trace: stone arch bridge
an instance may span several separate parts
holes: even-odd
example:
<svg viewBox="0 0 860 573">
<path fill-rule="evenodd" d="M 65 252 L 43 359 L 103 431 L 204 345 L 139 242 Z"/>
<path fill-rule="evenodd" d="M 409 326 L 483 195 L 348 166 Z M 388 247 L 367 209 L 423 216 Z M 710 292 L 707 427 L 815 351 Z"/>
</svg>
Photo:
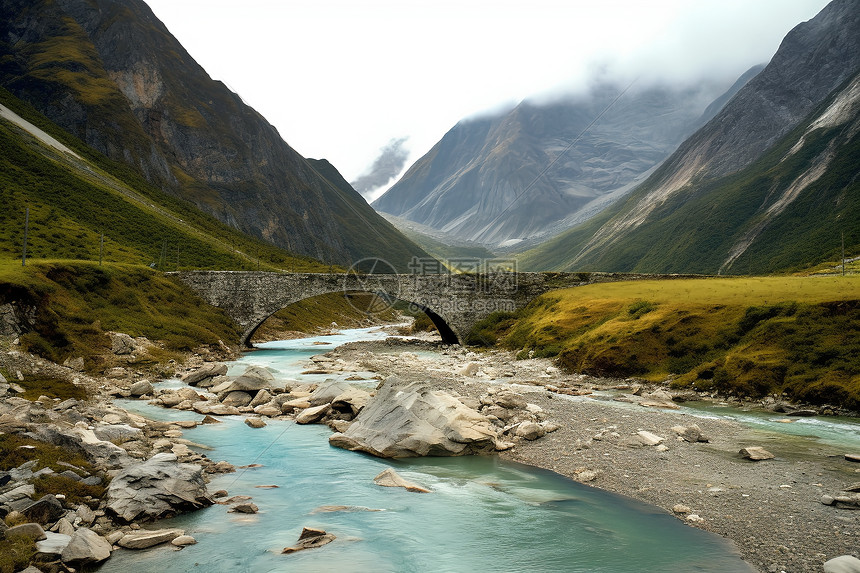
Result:
<svg viewBox="0 0 860 573">
<path fill-rule="evenodd" d="M 638 278 L 642 276 L 599 273 L 525 273 L 503 272 L 487 274 L 417 274 L 289 273 L 242 271 L 183 271 L 170 274 L 189 286 L 210 304 L 221 308 L 239 324 L 243 331 L 241 343 L 249 346 L 253 334 L 264 321 L 278 311 L 301 300 L 329 293 L 369 292 L 377 295 L 376 300 L 383 308 L 396 299 L 410 303 L 427 314 L 439 331 L 445 343 L 460 343 L 479 321 L 497 311 L 512 312 L 522 308 L 539 295 L 553 290 L 597 282 L 604 282 Z M 371 313 L 380 309 L 376 306 L 361 310 Z"/>
</svg>

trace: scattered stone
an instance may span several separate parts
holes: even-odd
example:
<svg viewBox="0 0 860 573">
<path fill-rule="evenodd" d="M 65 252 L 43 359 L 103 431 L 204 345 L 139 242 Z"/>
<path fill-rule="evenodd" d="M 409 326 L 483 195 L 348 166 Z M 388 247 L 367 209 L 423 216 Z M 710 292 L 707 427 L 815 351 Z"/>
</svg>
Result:
<svg viewBox="0 0 860 573">
<path fill-rule="evenodd" d="M 261 428 L 267 426 L 266 422 L 259 417 L 247 417 L 244 422 L 245 424 L 252 428 Z"/>
<path fill-rule="evenodd" d="M 207 473 L 232 473 L 236 471 L 235 467 L 227 461 L 221 460 L 211 466 L 207 469 Z"/>
<path fill-rule="evenodd" d="M 598 478 L 601 472 L 600 470 L 591 470 L 583 468 L 574 471 L 575 478 L 581 482 L 589 482 L 593 481 Z"/>
<path fill-rule="evenodd" d="M 282 553 L 287 554 L 308 549 L 317 548 L 327 544 L 336 539 L 336 536 L 321 529 L 310 528 L 304 527 L 299 537 L 296 545 L 284 548 Z"/>
<path fill-rule="evenodd" d="M 59 500 L 53 494 L 47 494 L 41 498 L 21 510 L 21 512 L 28 520 L 43 525 L 55 522 L 63 516 L 65 512 Z"/>
<path fill-rule="evenodd" d="M 466 455 L 495 452 L 497 435 L 489 418 L 467 407 L 455 397 L 443 391 L 433 389 L 429 384 L 420 382 L 404 383 L 395 377 L 389 377 L 344 433 L 334 433 L 329 440 L 331 445 L 355 451 L 362 451 L 381 457 L 409 457 L 429 455 Z"/>
<path fill-rule="evenodd" d="M 96 437 L 103 441 L 116 442 L 125 442 L 140 439 L 143 433 L 140 429 L 131 426 L 127 424 L 115 424 L 111 425 L 97 425 L 93 431 Z"/>
<path fill-rule="evenodd" d="M 464 376 L 474 376 L 478 372 L 479 368 L 478 364 L 474 362 L 469 362 L 462 367 L 458 373 Z"/>
<path fill-rule="evenodd" d="M 295 420 L 297 424 L 309 424 L 318 422 L 330 412 L 331 408 L 330 404 L 326 403 L 318 406 L 314 406 L 307 408 L 297 415 Z"/>
<path fill-rule="evenodd" d="M 112 546 L 117 544 L 117 543 L 125 534 L 125 532 L 121 530 L 116 530 L 106 534 L 105 538 Z"/>
<path fill-rule="evenodd" d="M 61 518 L 56 525 L 56 532 L 65 535 L 71 536 L 75 530 L 72 524 L 65 518 Z"/>
<path fill-rule="evenodd" d="M 268 390 L 264 389 L 257 392 L 257 393 L 252 400 L 248 405 L 253 408 L 256 408 L 269 402 L 273 399 L 272 395 Z"/>
<path fill-rule="evenodd" d="M 129 533 L 123 536 L 116 544 L 127 549 L 144 549 L 164 543 L 170 542 L 186 533 L 180 529 L 163 529 L 161 530 L 141 530 Z"/>
<path fill-rule="evenodd" d="M 664 441 L 664 438 L 657 435 L 651 432 L 641 430 L 637 432 L 638 439 L 645 445 L 648 446 L 655 446 L 659 444 Z"/>
<path fill-rule="evenodd" d="M 110 557 L 111 551 L 111 544 L 103 537 L 88 528 L 79 528 L 71 537 L 69 542 L 61 554 L 61 560 L 65 563 L 71 563 L 77 565 L 82 565 L 101 562 Z"/>
<path fill-rule="evenodd" d="M 245 503 L 236 505 L 228 510 L 228 512 L 240 513 L 247 514 L 256 514 L 259 510 L 258 505 L 251 503 Z"/>
<path fill-rule="evenodd" d="M 860 509 L 860 493 L 846 493 L 848 492 L 838 495 L 830 495 L 826 494 L 821 497 L 821 504 L 828 505 L 843 509 Z"/>
<path fill-rule="evenodd" d="M 180 535 L 171 541 L 171 544 L 177 547 L 183 547 L 196 544 L 197 542 L 195 538 L 191 536 L 187 535 Z"/>
<path fill-rule="evenodd" d="M 116 355 L 127 355 L 132 354 L 135 350 L 135 341 L 129 334 L 112 332 L 110 333 L 111 341 L 111 351 Z"/>
<path fill-rule="evenodd" d="M 181 381 L 190 386 L 199 385 L 202 381 L 216 377 L 226 375 L 228 369 L 225 364 L 213 363 L 202 366 L 203 367 L 182 377 Z"/>
<path fill-rule="evenodd" d="M 775 457 L 773 454 L 761 447 L 753 446 L 742 448 L 739 452 L 740 455 L 745 458 L 754 461 L 758 461 L 772 459 Z"/>
<path fill-rule="evenodd" d="M 251 402 L 253 398 L 248 392 L 242 391 L 231 391 L 222 399 L 222 404 L 229 406 L 241 407 L 248 406 Z"/>
<path fill-rule="evenodd" d="M 40 524 L 34 523 L 25 523 L 13 527 L 9 527 L 5 532 L 7 537 L 18 536 L 28 537 L 36 541 L 47 539 L 44 531 Z"/>
<path fill-rule="evenodd" d="M 255 366 L 251 366 L 246 369 L 244 373 L 237 377 L 233 378 L 228 377 L 224 382 L 215 386 L 211 387 L 210 391 L 216 394 L 227 393 L 235 391 L 242 391 L 254 394 L 260 390 L 273 388 L 274 378 L 270 372 L 264 368 Z"/>
<path fill-rule="evenodd" d="M 519 410 L 528 410 L 528 405 L 525 399 L 522 395 L 510 390 L 505 389 L 494 394 L 491 398 L 494 404 L 506 409 Z"/>
<path fill-rule="evenodd" d="M 274 417 L 278 416 L 282 414 L 282 409 L 271 404 L 265 404 L 259 405 L 254 408 L 254 413 L 261 416 Z"/>
<path fill-rule="evenodd" d="M 171 453 L 160 453 L 155 455 L 148 461 L 126 468 L 114 477 L 106 491 L 105 496 L 106 509 L 118 517 L 128 522 L 138 519 L 155 519 L 172 515 L 182 511 L 198 509 L 213 504 L 208 495 L 200 466 L 177 462 L 177 456 Z"/>
<path fill-rule="evenodd" d="M 220 501 L 218 503 L 222 505 L 234 505 L 239 503 L 243 503 L 252 499 L 252 496 L 242 495 L 236 495 Z"/>
<path fill-rule="evenodd" d="M 681 504 L 675 504 L 672 509 L 673 512 L 677 514 L 689 514 L 693 511 L 688 506 Z"/>
<path fill-rule="evenodd" d="M 850 555 L 843 555 L 826 561 L 823 566 L 824 573 L 860 573 L 860 559 Z"/>
<path fill-rule="evenodd" d="M 137 382 L 136 382 L 130 387 L 129 391 L 133 397 L 139 397 L 145 395 L 151 395 L 154 391 L 152 384 L 147 380 L 142 380 Z"/>
<path fill-rule="evenodd" d="M 697 514 L 690 513 L 692 514 L 687 515 L 686 517 L 687 521 L 695 523 L 700 523 L 705 521 L 706 520 Z"/>
<path fill-rule="evenodd" d="M 59 559 L 63 551 L 68 545 L 71 539 L 71 534 L 65 534 L 45 531 L 46 539 L 35 543 L 36 550 L 40 557 L 47 557 L 51 559 Z"/>
<path fill-rule="evenodd" d="M 860 454 L 845 453 L 844 457 L 846 461 L 855 462 L 860 463 Z"/>
<path fill-rule="evenodd" d="M 544 436 L 546 432 L 543 426 L 535 422 L 529 421 L 524 421 L 516 427 L 515 435 L 530 441 L 538 439 Z"/>
<path fill-rule="evenodd" d="M 203 424 L 207 424 L 222 423 L 221 421 L 209 415 L 206 415 L 200 423 Z"/>
<path fill-rule="evenodd" d="M 675 426 L 671 428 L 677 435 L 685 441 L 691 443 L 703 442 L 707 443 L 711 440 L 703 435 L 699 426 L 695 424 L 688 426 Z"/>
<path fill-rule="evenodd" d="M 359 388 L 352 387 L 334 398 L 331 403 L 332 409 L 338 412 L 347 413 L 356 416 L 366 405 L 371 397 L 370 393 Z"/>
<path fill-rule="evenodd" d="M 390 467 L 384 470 L 374 478 L 374 483 L 381 486 L 388 487 L 401 487 L 411 492 L 422 493 L 430 493 L 432 491 L 412 482 L 406 480 Z"/>
<path fill-rule="evenodd" d="M 824 562 L 824 573 L 860 573 L 860 559 L 858 559 L 852 555 L 841 555 L 839 556 Z"/>
<path fill-rule="evenodd" d="M 96 514 L 91 508 L 86 505 L 82 505 L 77 506 L 76 513 L 77 517 L 79 518 L 84 525 L 91 525 L 96 518 Z"/>
<path fill-rule="evenodd" d="M 318 406 L 326 404 L 331 404 L 337 397 L 354 389 L 350 384 L 339 381 L 330 380 L 320 384 L 308 397 L 311 406 Z"/>
<path fill-rule="evenodd" d="M 818 415 L 818 411 L 810 409 L 795 409 L 785 413 L 789 416 L 800 417 L 812 417 Z"/>
</svg>

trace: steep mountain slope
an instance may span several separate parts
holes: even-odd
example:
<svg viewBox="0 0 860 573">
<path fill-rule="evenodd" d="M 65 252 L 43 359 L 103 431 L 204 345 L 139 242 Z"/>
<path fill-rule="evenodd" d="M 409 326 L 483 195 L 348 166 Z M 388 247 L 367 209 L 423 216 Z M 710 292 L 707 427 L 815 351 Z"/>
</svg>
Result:
<svg viewBox="0 0 860 573">
<path fill-rule="evenodd" d="M 702 118 L 703 109 L 725 88 L 714 85 L 678 88 L 633 85 L 626 93 L 623 86 L 601 85 L 580 96 L 550 103 L 523 102 L 507 113 L 460 122 L 427 154 L 415 163 L 397 184 L 372 204 L 377 210 L 414 221 L 467 240 L 478 241 L 492 247 L 548 235 L 592 216 L 627 192 L 668 155 L 689 134 L 717 111 L 709 107 L 709 116 Z"/>
<path fill-rule="evenodd" d="M 239 269 L 248 268 L 326 271 L 328 266 L 306 257 L 296 257 L 260 239 L 254 239 L 201 212 L 192 205 L 156 189 L 127 166 L 107 159 L 47 120 L 31 107 L 0 87 L 0 202 L 0 259 L 21 258 L 24 245 L 25 215 L 28 209 L 27 259 L 69 259 L 153 265 L 160 270 L 191 268 Z"/>
<path fill-rule="evenodd" d="M 857 97 L 856 75 L 860 69 L 860 1 L 835 0 L 813 19 L 797 26 L 787 35 L 769 65 L 744 87 L 715 117 L 689 139 L 638 189 L 599 220 L 574 228 L 524 255 L 521 264 L 526 268 L 629 270 L 660 272 L 749 273 L 784 269 L 832 257 L 844 230 L 848 245 L 860 243 L 857 196 L 858 186 Z"/>
<path fill-rule="evenodd" d="M 403 269 L 412 255 L 424 256 L 424 252 L 400 235 L 353 191 L 334 186 L 282 140 L 277 131 L 235 94 L 206 74 L 141 0 L 0 0 L 0 83 L 19 98 L 25 100 L 56 123 L 108 157 L 129 163 L 150 182 L 191 202 L 229 225 L 291 251 L 316 257 L 328 263 L 347 264 L 366 256 L 381 256 Z M 369 242 L 366 237 L 378 234 L 387 240 Z"/>
</svg>

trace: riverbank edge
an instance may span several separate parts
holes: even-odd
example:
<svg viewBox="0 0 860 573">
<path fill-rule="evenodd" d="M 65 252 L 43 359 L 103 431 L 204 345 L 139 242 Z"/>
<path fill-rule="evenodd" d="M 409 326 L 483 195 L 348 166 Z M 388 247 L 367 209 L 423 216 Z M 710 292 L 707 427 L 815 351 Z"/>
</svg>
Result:
<svg viewBox="0 0 860 573">
<path fill-rule="evenodd" d="M 679 399 L 701 399 L 720 404 L 719 397 L 671 390 L 666 383 L 650 383 L 639 380 L 600 379 L 561 372 L 549 359 L 516 360 L 511 352 L 496 350 L 474 352 L 461 347 L 436 346 L 442 354 L 458 355 L 450 364 L 437 360 L 421 369 L 412 356 L 403 365 L 384 359 L 379 361 L 381 377 L 392 375 L 416 380 L 431 379 L 436 387 L 476 399 L 491 385 L 511 385 L 561 426 L 558 431 L 534 441 L 515 439 L 515 448 L 498 454 L 501 458 L 552 471 L 564 477 L 640 501 L 675 515 L 687 524 L 715 533 L 733 543 L 746 563 L 764 573 L 821 571 L 824 561 L 840 555 L 857 553 L 858 519 L 851 511 L 821 504 L 822 495 L 839 491 L 860 478 L 860 468 L 844 459 L 842 450 L 807 439 L 785 438 L 786 446 L 773 447 L 774 436 L 731 421 L 695 417 L 668 409 L 635 405 L 636 394 L 664 391 Z M 361 362 L 361 369 L 373 371 L 366 352 L 410 352 L 410 344 L 390 340 L 384 342 L 350 343 L 327 354 L 339 360 Z M 763 444 L 774 450 L 775 459 L 757 463 L 743 459 L 738 452 L 744 447 Z M 706 443 L 686 443 L 671 428 L 695 423 L 710 440 Z M 586 398 L 591 391 L 615 390 L 627 409 L 619 409 L 617 403 Z M 642 430 L 661 436 L 666 451 L 642 444 L 635 436 Z M 779 403 L 775 399 L 764 404 L 735 401 L 733 405 L 768 410 Z M 489 381 L 487 373 L 503 374 L 499 381 Z M 425 349 L 433 348 L 433 343 L 423 343 Z M 463 375 L 470 369 L 475 375 Z"/>
<path fill-rule="evenodd" d="M 570 402 L 546 388 L 553 382 L 576 388 L 613 388 L 622 391 L 641 381 L 595 379 L 562 373 L 546 359 L 517 361 L 504 351 L 484 351 L 476 353 L 461 347 L 448 347 L 432 342 L 400 342 L 390 338 L 387 342 L 350 343 L 330 353 L 341 357 L 343 352 L 392 351 L 409 352 L 417 348 L 434 349 L 457 357 L 455 365 L 461 367 L 470 363 L 487 364 L 493 367 L 515 364 L 519 367 L 528 364 L 533 376 L 523 375 L 513 377 L 514 385 L 525 382 L 520 389 L 530 402 L 536 402 L 562 425 L 560 431 L 534 442 L 518 440 L 514 449 L 500 453 L 500 457 L 552 471 L 567 478 L 638 500 L 671 512 L 682 501 L 689 501 L 682 491 L 667 486 L 657 490 L 651 485 L 641 483 L 654 479 L 653 472 L 644 472 L 645 479 L 633 484 L 628 478 L 643 467 L 642 460 L 621 459 L 603 460 L 612 462 L 613 471 L 608 471 L 599 464 L 589 466 L 588 461 L 604 451 L 651 452 L 622 440 L 588 438 L 587 433 L 615 426 L 613 433 L 622 436 L 627 428 L 620 428 L 607 416 L 602 428 L 577 427 L 566 414 L 576 403 L 581 410 L 583 402 Z M 733 543 L 746 562 L 762 571 L 803 571 L 820 570 L 822 561 L 840 554 L 850 554 L 852 549 L 828 548 L 820 546 L 778 544 L 778 532 L 773 532 L 771 538 L 751 544 L 743 528 L 726 527 L 725 521 L 710 515 L 721 506 L 701 499 L 691 505 L 693 513 L 673 513 L 688 524 L 720 535 Z M 467 396 L 477 397 L 492 383 L 487 380 L 461 375 L 453 363 L 442 377 L 438 372 L 429 374 L 427 368 L 417 370 L 412 363 L 403 375 L 443 382 L 440 386 Z M 220 358 L 233 358 L 227 351 L 219 357 L 217 351 L 204 356 L 190 354 L 183 366 L 172 365 L 177 376 Z M 637 419 L 637 426 L 649 427 L 666 434 L 666 423 L 645 423 L 648 418 L 673 419 L 674 413 L 646 408 Z M 803 559 L 791 559 L 789 563 L 815 565 L 815 569 L 782 567 L 778 556 L 795 550 L 805 555 Z M 17 353 L 18 360 L 27 359 L 50 369 L 61 369 L 71 376 L 75 374 L 70 369 L 30 356 Z M 90 383 L 115 387 L 118 383 L 116 379 L 86 377 Z M 589 446 L 572 453 L 565 450 L 565 445 L 590 440 Z M 720 456 L 736 455 L 736 451 L 721 445 L 717 450 Z M 829 480 L 828 484 L 818 483 L 819 492 L 836 486 L 836 480 Z M 113 392 L 98 394 L 97 399 L 112 403 Z M 591 407 L 606 408 L 605 404 L 594 402 Z M 691 515 L 698 515 L 702 521 L 686 519 Z M 396 373 L 379 368 L 380 375 Z M 645 390 L 652 390 L 662 385 L 650 384 Z M 663 478 L 663 484 L 671 486 L 673 480 Z M 825 551 L 810 555 L 809 551 L 815 548 Z M 823 507 L 816 497 L 814 502 L 820 511 Z M 540 379 L 536 385 L 534 379 L 524 380 L 522 376 Z M 367 371 L 367 363 L 356 370 Z M 851 524 L 856 533 L 856 517 Z M 703 485 L 714 487 L 708 482 L 700 480 Z M 826 508 L 831 513 L 837 510 Z"/>
</svg>

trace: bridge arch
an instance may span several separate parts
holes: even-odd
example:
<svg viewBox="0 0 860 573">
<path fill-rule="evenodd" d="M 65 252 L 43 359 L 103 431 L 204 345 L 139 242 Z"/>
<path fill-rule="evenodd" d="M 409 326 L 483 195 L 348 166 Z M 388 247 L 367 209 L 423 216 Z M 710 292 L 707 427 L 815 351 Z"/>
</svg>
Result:
<svg viewBox="0 0 860 573">
<path fill-rule="evenodd" d="M 265 316 L 258 315 L 244 328 L 240 343 L 246 347 L 251 347 L 253 338 L 258 329 L 269 319 L 282 310 L 294 304 L 320 296 L 339 293 L 348 296 L 352 294 L 361 293 L 374 295 L 379 305 L 365 309 L 358 306 L 353 307 L 360 312 L 364 312 L 368 315 L 377 314 L 389 308 L 396 300 L 409 305 L 413 309 L 424 312 L 436 328 L 444 344 L 459 344 L 459 338 L 443 317 L 417 302 L 393 297 L 388 293 L 381 291 L 372 292 L 368 290 L 354 291 L 345 291 L 341 288 L 322 293 L 305 296 L 289 302 Z"/>
<path fill-rule="evenodd" d="M 626 275 L 606 273 L 525 273 L 505 272 L 488 274 L 448 273 L 420 275 L 333 273 L 303 273 L 244 271 L 185 271 L 169 274 L 187 285 L 210 304 L 221 308 L 239 324 L 242 330 L 241 343 L 247 345 L 260 324 L 276 312 L 296 302 L 315 296 L 336 292 L 369 292 L 409 302 L 424 311 L 438 329 L 447 343 L 461 342 L 478 322 L 496 311 L 515 311 L 524 307 L 536 297 L 548 291 L 598 282 L 644 278 L 640 275 Z"/>
</svg>

